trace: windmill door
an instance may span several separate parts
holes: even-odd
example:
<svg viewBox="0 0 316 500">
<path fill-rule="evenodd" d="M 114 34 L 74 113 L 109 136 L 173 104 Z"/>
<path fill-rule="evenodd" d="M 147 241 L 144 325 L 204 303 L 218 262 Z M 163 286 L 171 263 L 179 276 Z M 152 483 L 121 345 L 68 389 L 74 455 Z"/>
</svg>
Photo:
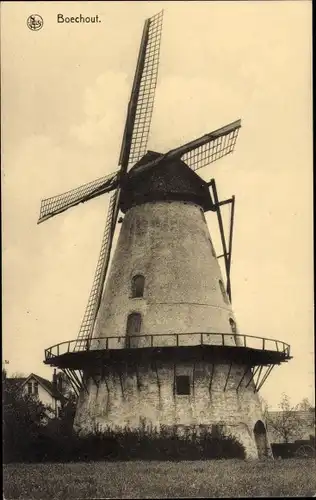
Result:
<svg viewBox="0 0 316 500">
<path fill-rule="evenodd" d="M 259 459 L 266 458 L 268 455 L 268 447 L 266 431 L 265 427 L 262 421 L 258 420 L 255 425 L 254 428 L 254 435 L 257 448 L 258 456 Z"/>
<path fill-rule="evenodd" d="M 136 347 L 135 343 L 135 339 L 137 341 L 135 338 L 133 343 L 133 337 L 138 336 L 140 335 L 141 329 L 141 325 L 142 321 L 140 313 L 132 313 L 128 316 L 127 320 L 126 335 L 126 341 L 127 347 Z"/>
</svg>

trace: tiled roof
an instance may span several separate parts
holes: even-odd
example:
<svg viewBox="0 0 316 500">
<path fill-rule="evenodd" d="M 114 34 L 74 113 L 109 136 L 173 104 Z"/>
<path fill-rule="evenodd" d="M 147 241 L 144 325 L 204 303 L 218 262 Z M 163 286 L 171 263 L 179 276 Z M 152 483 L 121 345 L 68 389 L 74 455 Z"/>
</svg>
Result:
<svg viewBox="0 0 316 500">
<path fill-rule="evenodd" d="M 20 378 L 10 378 L 6 377 L 5 379 L 5 383 L 9 386 L 14 387 L 22 385 L 27 379 L 26 377 Z"/>
<path fill-rule="evenodd" d="M 64 397 L 56 388 L 52 382 L 44 378 L 32 373 L 31 376 L 32 376 L 37 379 L 40 384 L 56 399 L 64 399 Z"/>
<path fill-rule="evenodd" d="M 289 412 L 285 412 L 287 414 L 286 419 L 293 419 L 293 421 L 297 421 L 299 425 L 297 429 L 293 430 L 290 436 L 290 441 L 293 442 L 298 439 L 309 439 L 310 435 L 315 435 L 315 409 L 311 408 L 310 410 L 294 410 Z M 284 413 L 283 411 L 269 411 L 267 418 L 267 429 L 270 436 L 271 442 L 283 442 L 283 439 L 279 432 L 273 427 L 273 423 Z"/>
<path fill-rule="evenodd" d="M 315 420 L 315 409 L 311 408 L 310 410 L 295 410 L 285 413 L 290 413 L 290 414 L 301 422 L 303 422 L 308 425 L 313 425 L 313 424 Z M 271 411 L 269 412 L 268 413 L 268 419 L 272 420 L 272 421 L 283 414 L 283 411 Z"/>
</svg>

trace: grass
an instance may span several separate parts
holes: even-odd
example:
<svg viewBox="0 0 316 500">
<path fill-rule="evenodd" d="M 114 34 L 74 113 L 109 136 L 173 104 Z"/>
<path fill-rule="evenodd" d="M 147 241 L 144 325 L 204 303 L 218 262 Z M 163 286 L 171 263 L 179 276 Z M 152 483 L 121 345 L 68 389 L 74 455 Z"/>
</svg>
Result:
<svg viewBox="0 0 316 500">
<path fill-rule="evenodd" d="M 29 500 L 71 499 L 124 498 L 211 497 L 239 497 L 274 496 L 278 497 L 295 496 L 313 496 L 316 492 L 315 459 L 288 459 L 271 461 L 218 460 L 214 461 L 154 462 L 133 461 L 129 462 L 103 462 L 55 464 L 46 463 L 40 464 L 9 464 L 4 466 L 4 500 L 22 499 Z"/>
</svg>

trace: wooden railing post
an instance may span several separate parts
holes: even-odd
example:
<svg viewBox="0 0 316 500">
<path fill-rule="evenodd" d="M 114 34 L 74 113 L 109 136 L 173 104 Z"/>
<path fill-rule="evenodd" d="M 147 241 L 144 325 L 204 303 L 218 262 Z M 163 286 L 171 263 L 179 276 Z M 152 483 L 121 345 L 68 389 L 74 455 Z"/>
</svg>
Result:
<svg viewBox="0 0 316 500">
<path fill-rule="evenodd" d="M 59 343 L 57 346 L 57 356 L 59 356 Z"/>
<path fill-rule="evenodd" d="M 151 347 L 153 347 L 153 334 L 151 334 Z"/>
<path fill-rule="evenodd" d="M 265 338 L 263 338 L 263 350 L 265 350 Z"/>
<path fill-rule="evenodd" d="M 200 344 L 203 345 L 203 333 L 201 333 L 201 337 Z"/>
<path fill-rule="evenodd" d="M 224 334 L 221 334 L 222 340 L 222 344 L 224 347 Z"/>
<path fill-rule="evenodd" d="M 180 335 L 176 334 L 176 345 L 178 348 L 179 344 L 179 336 Z"/>
</svg>

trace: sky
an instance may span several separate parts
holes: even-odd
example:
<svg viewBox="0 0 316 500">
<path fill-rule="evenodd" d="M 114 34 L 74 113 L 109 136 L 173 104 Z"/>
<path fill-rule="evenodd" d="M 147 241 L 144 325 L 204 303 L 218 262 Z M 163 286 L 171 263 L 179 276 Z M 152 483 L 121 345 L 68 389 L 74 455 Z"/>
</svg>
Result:
<svg viewBox="0 0 316 500">
<path fill-rule="evenodd" d="M 288 394 L 294 404 L 306 397 L 314 401 L 313 267 L 312 200 L 311 1 L 300 1 L 224 2 L 134 2 L 4 2 L 1 11 L 1 45 L 2 188 L 3 358 L 9 373 L 34 373 L 49 378 L 53 369 L 43 364 L 44 349 L 57 343 L 76 338 L 89 294 L 100 245 L 109 197 L 104 196 L 76 207 L 37 226 L 41 199 L 58 194 L 116 170 L 126 113 L 144 20 L 164 8 L 164 21 L 158 82 L 148 149 L 163 152 L 240 118 L 242 125 L 234 153 L 198 172 L 205 180 L 215 177 L 220 198 L 236 197 L 236 207 L 232 263 L 233 307 L 241 333 L 281 340 L 291 345 L 292 361 L 275 367 L 260 393 L 275 409 L 283 393 Z M 67 16 L 99 16 L 100 24 L 57 24 L 58 13 Z M 44 28 L 34 33 L 26 25 L 26 18 L 35 12 L 44 18 Z M 206 216 L 215 247 L 220 250 L 214 214 L 208 212 Z"/>
</svg>

